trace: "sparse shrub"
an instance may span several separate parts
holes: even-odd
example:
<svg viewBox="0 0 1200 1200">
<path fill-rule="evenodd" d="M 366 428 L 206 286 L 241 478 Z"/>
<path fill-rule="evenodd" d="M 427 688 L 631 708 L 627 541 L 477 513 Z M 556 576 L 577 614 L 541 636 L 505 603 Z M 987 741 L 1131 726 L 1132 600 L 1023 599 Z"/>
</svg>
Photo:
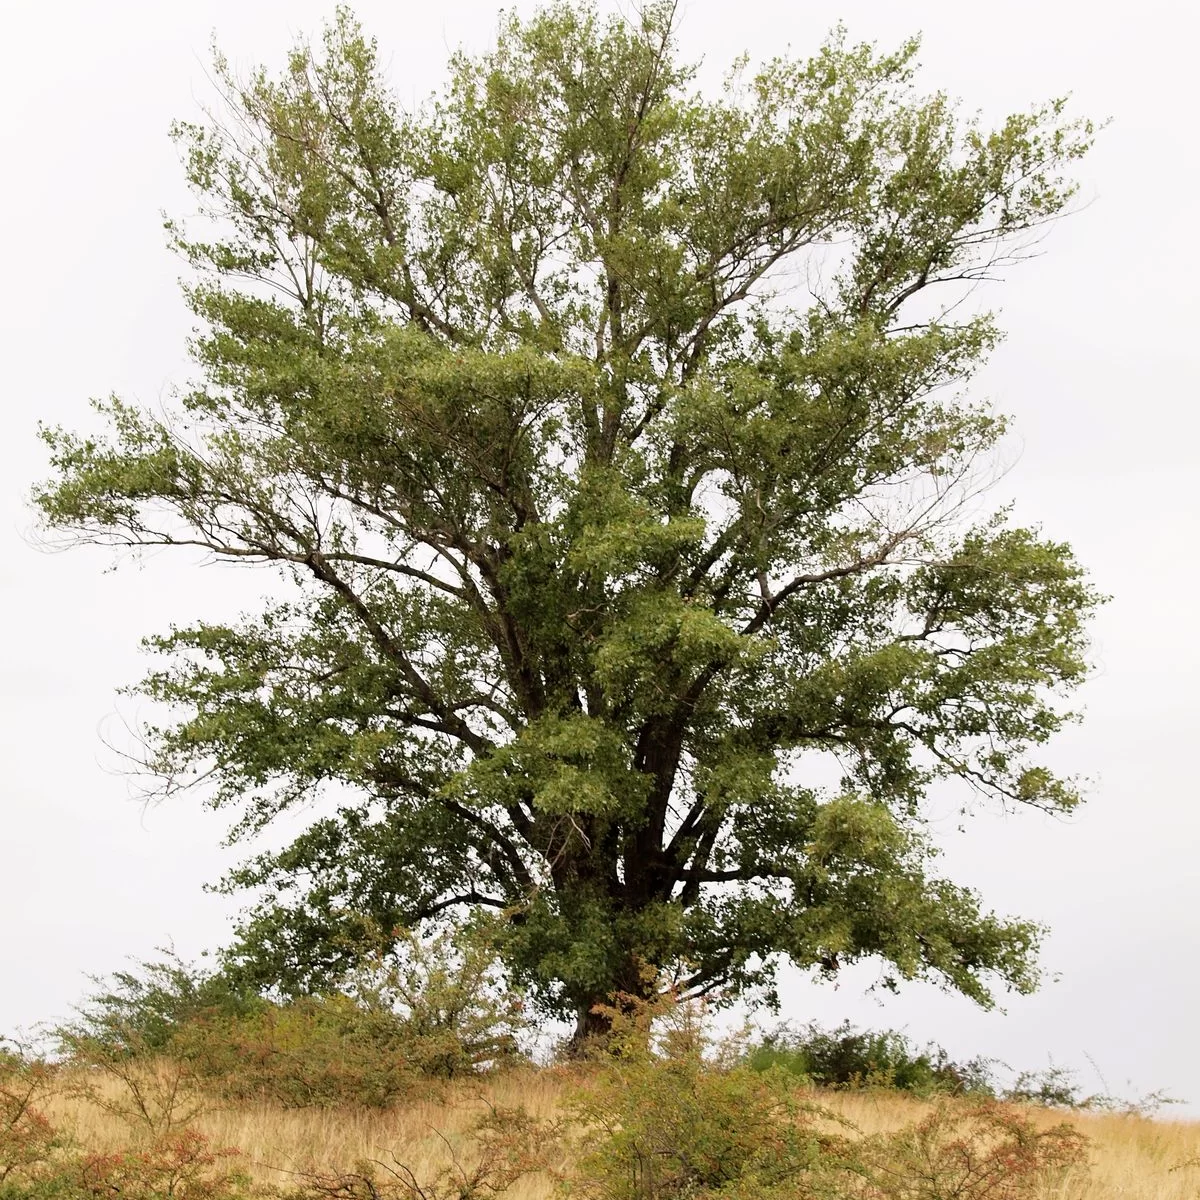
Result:
<svg viewBox="0 0 1200 1200">
<path fill-rule="evenodd" d="M 535 1119 L 522 1109 L 490 1109 L 472 1128 L 466 1158 L 446 1139 L 452 1163 L 424 1180 L 393 1154 L 389 1160 L 376 1159 L 359 1162 L 352 1170 L 313 1170 L 301 1172 L 299 1185 L 285 1195 L 284 1200 L 487 1200 L 505 1191 L 521 1178 L 546 1169 L 549 1151 L 556 1141 L 557 1129 Z"/>
<path fill-rule="evenodd" d="M 24 1062 L 9 1054 L 0 1060 L 0 1200 L 91 1200 L 105 1196 L 129 1200 L 249 1200 L 254 1195 L 247 1176 L 232 1167 L 237 1151 L 212 1148 L 206 1138 L 195 1130 L 177 1128 L 155 1132 L 145 1120 L 147 1139 L 140 1145 L 107 1153 L 89 1153 L 52 1124 L 38 1105 L 48 1093 L 55 1069 L 39 1061 Z"/>
<path fill-rule="evenodd" d="M 1086 1110 L 1096 1106 L 1105 1097 L 1084 1095 L 1074 1072 L 1067 1068 L 1052 1064 L 1045 1069 L 1021 1072 L 1011 1086 L 1004 1093 L 1004 1099 L 1017 1103 L 1028 1103 L 1071 1110 Z"/>
<path fill-rule="evenodd" d="M 77 1165 L 79 1197 L 113 1196 L 125 1200 L 246 1200 L 255 1194 L 248 1176 L 234 1167 L 238 1151 L 226 1148 L 213 1148 L 203 1135 L 193 1130 L 182 1130 L 159 1137 L 146 1147 L 83 1157 Z"/>
<path fill-rule="evenodd" d="M 1040 1130 L 1027 1112 L 997 1101 L 941 1103 L 924 1119 L 899 1131 L 861 1140 L 857 1148 L 858 1189 L 848 1193 L 870 1200 L 1031 1200 L 1070 1171 L 1086 1168 L 1086 1138 L 1067 1123 Z"/>
<path fill-rule="evenodd" d="M 133 1031 L 113 1038 L 95 1037 L 74 1027 L 58 1030 L 59 1044 L 71 1065 L 86 1068 L 73 1074 L 65 1085 L 68 1093 L 153 1136 L 164 1136 L 183 1128 L 211 1107 L 212 1096 L 205 1094 L 203 1082 L 186 1058 L 165 1051 L 152 1054 Z"/>
<path fill-rule="evenodd" d="M 207 973 L 179 959 L 173 952 L 164 952 L 164 959 L 140 963 L 136 970 L 116 972 L 108 981 L 93 977 L 98 989 L 78 1006 L 75 1020 L 54 1029 L 58 1051 L 67 1064 L 85 1069 L 73 1075 L 67 1086 L 69 1092 L 154 1138 L 176 1133 L 210 1107 L 214 1096 L 205 1093 L 205 1080 L 186 1056 L 175 1052 L 176 1039 L 194 1023 L 216 1020 L 216 1016 L 263 1007 L 266 1002 L 239 992 L 230 981 L 215 973 Z"/>
<path fill-rule="evenodd" d="M 26 1195 L 53 1177 L 55 1160 L 65 1141 L 40 1109 L 39 1104 L 48 1084 L 50 1069 L 44 1064 L 24 1061 L 16 1052 L 0 1052 L 0 1200 Z"/>
<path fill-rule="evenodd" d="M 1182 1103 L 1162 1090 L 1156 1090 L 1138 1097 L 1122 1096 L 1112 1093 L 1101 1078 L 1105 1091 L 1096 1093 L 1085 1092 L 1074 1070 L 1052 1064 L 1045 1069 L 1021 1072 L 1011 1086 L 1003 1091 L 1002 1098 L 1008 1101 L 1083 1112 L 1109 1112 L 1127 1116 L 1149 1116 L 1165 1106 Z"/>
</svg>

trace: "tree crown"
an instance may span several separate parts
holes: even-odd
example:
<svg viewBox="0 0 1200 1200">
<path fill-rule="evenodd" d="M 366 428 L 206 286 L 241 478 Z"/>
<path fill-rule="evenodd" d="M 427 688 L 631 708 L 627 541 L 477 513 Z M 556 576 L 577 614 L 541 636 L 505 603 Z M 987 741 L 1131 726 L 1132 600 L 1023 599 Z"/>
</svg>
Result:
<svg viewBox="0 0 1200 1200">
<path fill-rule="evenodd" d="M 985 913 L 974 893 L 931 875 L 921 800 L 943 777 L 1005 802 L 1068 810 L 1078 792 L 1030 756 L 1070 717 L 1059 699 L 1086 675 L 1085 618 L 1098 599 L 1068 549 L 998 515 L 967 519 L 1005 422 L 961 393 L 999 336 L 990 315 L 964 313 L 963 289 L 1016 261 L 1074 193 L 1065 173 L 1093 133 L 1054 100 L 988 130 L 913 86 L 916 42 L 885 54 L 836 32 L 810 60 L 738 66 L 717 98 L 700 94 L 674 47 L 673 8 L 654 4 L 635 23 L 564 4 L 502 23 L 493 53 L 453 59 L 448 90 L 418 112 L 401 112 L 380 79 L 374 45 L 343 10 L 318 45 L 297 47 L 281 75 L 238 78 L 218 55 L 225 114 L 176 127 L 201 221 L 168 229 L 190 267 L 197 379 L 165 416 L 113 399 L 105 439 L 44 430 L 56 475 L 35 494 L 45 522 L 75 538 L 128 547 L 194 547 L 220 559 L 281 567 L 296 594 L 232 625 L 197 624 L 148 639 L 166 659 L 140 689 L 183 715 L 148 733 L 153 768 L 169 781 L 206 778 L 245 836 L 318 793 L 329 807 L 288 849 L 252 857 L 228 882 L 267 890 L 242 930 L 239 953 L 273 982 L 302 989 L 347 964 L 359 929 L 405 925 L 462 907 L 501 914 L 510 965 L 555 1009 L 584 1009 L 611 990 L 635 990 L 648 962 L 694 992 L 765 981 L 779 956 L 822 969 L 877 955 L 897 978 L 930 975 L 986 1003 L 994 982 L 1032 987 L 1037 927 Z"/>
</svg>

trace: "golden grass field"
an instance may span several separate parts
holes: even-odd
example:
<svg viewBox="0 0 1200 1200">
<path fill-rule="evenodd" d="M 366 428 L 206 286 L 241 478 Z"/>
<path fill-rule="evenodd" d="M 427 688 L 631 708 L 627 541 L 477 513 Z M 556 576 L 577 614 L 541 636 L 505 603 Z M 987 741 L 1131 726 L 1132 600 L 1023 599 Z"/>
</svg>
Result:
<svg viewBox="0 0 1200 1200">
<path fill-rule="evenodd" d="M 467 1143 L 467 1130 L 487 1106 L 522 1107 L 537 1117 L 554 1118 L 573 1080 L 567 1069 L 544 1069 L 436 1089 L 428 1098 L 389 1110 L 321 1109 L 289 1110 L 267 1106 L 242 1104 L 204 1112 L 191 1123 L 216 1144 L 240 1149 L 242 1164 L 261 1181 L 287 1185 L 292 1171 L 350 1169 L 358 1161 L 375 1158 L 403 1162 L 420 1178 L 428 1178 L 448 1163 L 452 1147 Z M 1068 1178 L 1043 1194 L 1063 1200 L 1195 1200 L 1200 1197 L 1200 1122 L 1105 1114 L 1064 1114 L 1044 1109 L 1036 1118 L 1050 1125 L 1067 1119 L 1090 1139 L 1091 1171 Z M 922 1101 L 888 1092 L 816 1092 L 813 1099 L 849 1120 L 865 1133 L 884 1131 L 918 1119 L 929 1107 Z M 101 1150 L 129 1143 L 129 1129 L 120 1119 L 60 1092 L 44 1106 L 46 1114 L 92 1149 Z M 550 1177 L 530 1177 L 519 1182 L 506 1194 L 513 1200 L 547 1200 L 555 1191 Z"/>
</svg>

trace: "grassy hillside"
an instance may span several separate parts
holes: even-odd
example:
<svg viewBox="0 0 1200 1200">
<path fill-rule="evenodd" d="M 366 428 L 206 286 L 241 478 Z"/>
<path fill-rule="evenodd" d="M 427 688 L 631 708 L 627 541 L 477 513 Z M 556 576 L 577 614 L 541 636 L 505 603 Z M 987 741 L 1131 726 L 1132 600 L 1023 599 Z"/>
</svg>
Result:
<svg viewBox="0 0 1200 1200">
<path fill-rule="evenodd" d="M 456 1158 L 469 1169 L 473 1158 L 471 1126 L 487 1110 L 523 1107 L 532 1115 L 550 1120 L 561 1113 L 564 1099 L 581 1082 L 581 1071 L 559 1068 L 513 1072 L 475 1081 L 430 1086 L 427 1094 L 389 1109 L 289 1109 L 254 1103 L 212 1105 L 189 1122 L 216 1146 L 237 1147 L 239 1165 L 258 1182 L 288 1188 L 310 1172 L 348 1171 L 365 1159 L 407 1165 L 418 1181 L 432 1179 Z M 1191 1200 L 1200 1195 L 1200 1123 L 1176 1122 L 1133 1116 L 1072 1114 L 1066 1119 L 1087 1137 L 1088 1171 L 1074 1170 L 1037 1194 L 1072 1200 Z M 91 1101 L 73 1093 L 79 1084 L 96 1082 L 76 1074 L 57 1080 L 41 1106 L 50 1120 L 96 1152 L 130 1145 L 131 1123 L 100 1106 L 128 1107 L 128 1092 L 110 1081 L 97 1085 Z M 886 1091 L 806 1093 L 866 1134 L 896 1129 L 929 1113 L 932 1103 Z M 553 1174 L 572 1166 L 562 1151 L 546 1170 L 519 1179 L 506 1193 L 513 1200 L 546 1200 L 557 1192 Z M 1063 1120 L 1063 1113 L 1030 1108 L 1038 1125 L 1048 1127 Z"/>
<path fill-rule="evenodd" d="M 383 985 L 280 1002 L 240 992 L 170 962 L 116 977 L 116 988 L 90 997 L 73 1025 L 58 1028 L 56 1054 L 0 1052 L 0 1200 L 511 1200 L 1050 1200 L 1193 1200 L 1200 1195 L 1200 1123 L 1151 1120 L 1136 1108 L 1121 1116 L 1112 1097 L 1081 1097 L 1067 1076 L 1022 1076 L 1014 1086 L 1001 1087 L 984 1058 L 956 1064 L 937 1046 L 917 1047 L 897 1032 L 781 1028 L 772 1035 L 715 1037 L 706 1005 L 622 997 L 606 1010 L 613 1032 L 586 1055 L 537 1068 L 518 1049 L 523 1012 L 480 971 L 449 971 L 456 960 L 434 955 L 409 980 L 389 971 Z"/>
</svg>

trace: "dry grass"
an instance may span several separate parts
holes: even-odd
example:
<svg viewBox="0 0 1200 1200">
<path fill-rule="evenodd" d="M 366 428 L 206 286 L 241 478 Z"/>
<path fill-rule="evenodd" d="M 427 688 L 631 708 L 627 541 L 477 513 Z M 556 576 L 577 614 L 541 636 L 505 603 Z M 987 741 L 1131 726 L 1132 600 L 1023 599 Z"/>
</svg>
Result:
<svg viewBox="0 0 1200 1200">
<path fill-rule="evenodd" d="M 394 1157 L 428 1178 L 447 1164 L 451 1151 L 467 1143 L 470 1126 L 487 1107 L 523 1107 L 533 1115 L 550 1118 L 558 1112 L 573 1079 L 567 1070 L 545 1070 L 513 1074 L 478 1083 L 432 1088 L 426 1097 L 391 1110 L 289 1110 L 268 1106 L 243 1104 L 204 1112 L 192 1123 L 219 1145 L 238 1147 L 251 1173 L 266 1182 L 287 1183 L 292 1173 L 309 1168 L 348 1168 L 365 1159 Z M 1046 1195 L 1059 1200 L 1196 1200 L 1200 1197 L 1200 1122 L 1156 1120 L 1132 1116 L 1073 1114 L 1067 1118 L 1090 1139 L 1091 1169 L 1087 1177 L 1070 1178 Z M 889 1130 L 919 1118 L 929 1106 L 918 1100 L 890 1093 L 819 1093 L 814 1098 L 867 1133 Z M 94 1150 L 129 1143 L 129 1125 L 77 1097 L 59 1094 L 47 1106 L 47 1114 Z M 523 1179 L 510 1192 L 511 1200 L 547 1200 L 555 1191 L 551 1179 L 544 1177 Z M 1046 1111 L 1037 1118 L 1049 1125 L 1063 1120 L 1063 1114 Z M 106 1084 L 105 1095 L 116 1101 L 121 1093 Z"/>
<path fill-rule="evenodd" d="M 463 1148 L 468 1159 L 471 1127 L 490 1108 L 523 1108 L 533 1116 L 552 1118 L 558 1113 L 568 1081 L 568 1073 L 547 1070 L 513 1073 L 480 1082 L 430 1086 L 428 1095 L 396 1108 L 287 1109 L 271 1105 L 243 1103 L 229 1105 L 209 1104 L 188 1124 L 206 1135 L 213 1146 L 237 1148 L 241 1165 L 260 1181 L 284 1185 L 306 1170 L 349 1169 L 368 1159 L 397 1160 L 411 1168 L 417 1178 L 429 1178 L 449 1164 L 451 1153 Z M 128 1144 L 139 1123 L 111 1114 L 73 1093 L 75 1082 L 68 1076 L 42 1106 L 49 1119 L 91 1150 L 111 1150 Z M 525 1180 L 511 1191 L 512 1200 L 546 1200 L 555 1190 L 549 1177 Z M 114 1106 L 124 1106 L 128 1095 L 115 1081 L 84 1077 L 83 1081 Z"/>
<path fill-rule="evenodd" d="M 1067 1120 L 1089 1138 L 1091 1167 L 1087 1178 L 1070 1178 L 1046 1196 L 1060 1200 L 1196 1200 L 1200 1195 L 1200 1122 L 1153 1120 L 1145 1117 L 1104 1114 L 1064 1114 L 1048 1110 L 1037 1111 L 1039 1122 L 1049 1125 Z M 846 1117 L 865 1132 L 886 1131 L 917 1118 L 928 1109 L 922 1102 L 895 1094 L 827 1093 L 821 1097 L 822 1103 Z"/>
</svg>

